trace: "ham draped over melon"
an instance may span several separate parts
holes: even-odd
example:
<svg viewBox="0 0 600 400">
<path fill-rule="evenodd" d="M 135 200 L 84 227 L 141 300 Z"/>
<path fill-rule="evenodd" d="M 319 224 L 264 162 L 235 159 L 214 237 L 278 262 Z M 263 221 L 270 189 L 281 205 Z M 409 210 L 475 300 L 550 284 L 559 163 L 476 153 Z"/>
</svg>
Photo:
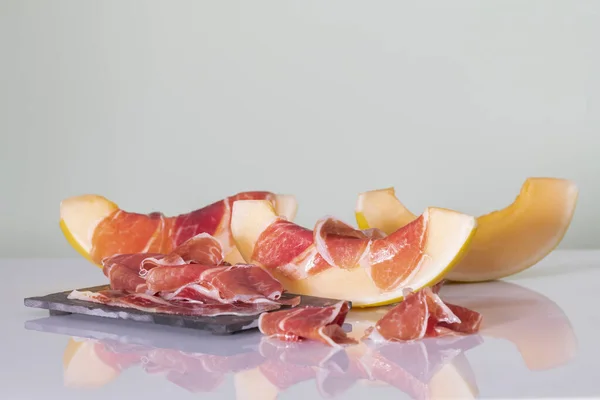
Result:
<svg viewBox="0 0 600 400">
<path fill-rule="evenodd" d="M 258 315 L 258 329 L 270 339 L 294 342 L 309 340 L 334 347 L 358 343 L 356 339 L 348 336 L 342 327 L 351 305 L 369 306 L 399 302 L 366 334 L 371 340 L 408 341 L 431 336 L 475 333 L 479 328 L 481 316 L 472 310 L 442 302 L 438 295 L 440 285 L 431 288 L 458 259 L 477 226 L 474 218 L 457 212 L 431 207 L 410 223 L 388 234 L 378 229 L 359 230 L 333 217 L 319 219 L 312 230 L 293 223 L 288 216 L 295 213 L 295 199 L 267 192 L 245 192 L 228 198 L 187 214 L 168 218 L 161 213 L 139 214 L 126 212 L 95 198 L 91 200 L 92 216 L 105 215 L 90 225 L 90 218 L 77 225 L 77 208 L 87 200 L 67 204 L 63 222 L 81 234 L 89 225 L 94 227 L 88 247 L 83 248 L 94 262 L 101 264 L 103 272 L 110 282 L 110 289 L 96 292 L 74 290 L 68 298 L 157 313 L 203 316 L 232 315 Z M 334 305 L 297 307 L 300 303 L 300 294 L 339 299 Z M 232 253 L 237 253 L 242 262 L 230 263 Z M 84 239 L 76 244 L 87 246 Z"/>
<path fill-rule="evenodd" d="M 374 283 L 382 290 L 395 289 L 417 272 L 423 258 L 423 244 L 426 228 L 423 216 L 408 227 L 388 236 L 377 230 L 365 231 L 357 230 L 337 219 L 329 217 L 318 221 L 314 230 L 310 230 L 283 219 L 277 219 L 261 233 L 255 245 L 252 260 L 268 268 L 277 269 L 289 279 L 303 279 L 310 275 L 318 274 L 330 268 L 337 268 L 349 270 L 359 267 L 366 268 Z"/>
<path fill-rule="evenodd" d="M 60 226 L 66 238 L 73 247 L 92 262 L 99 266 L 104 258 L 119 254 L 152 253 L 168 254 L 183 243 L 201 233 L 206 233 L 214 237 L 220 242 L 225 259 L 232 264 L 243 261 L 234 245 L 230 229 L 231 212 L 232 206 L 238 200 L 258 199 L 268 201 L 282 217 L 292 220 L 295 216 L 297 205 L 294 196 L 277 194 L 266 191 L 251 191 L 238 193 L 193 211 L 175 216 L 169 217 L 158 211 L 146 214 L 125 211 L 109 200 L 99 195 L 84 195 L 67 198 L 60 203 Z"/>
<path fill-rule="evenodd" d="M 99 261 L 107 256 L 122 253 L 124 248 L 129 252 L 168 253 L 189 239 L 201 233 L 206 233 L 215 237 L 221 244 L 224 253 L 229 253 L 234 246 L 229 227 L 231 212 L 231 205 L 238 200 L 262 199 L 275 202 L 275 194 L 268 192 L 243 192 L 213 203 L 198 210 L 172 217 L 167 217 L 160 213 L 141 214 L 117 210 L 100 222 L 94 231 L 92 242 L 93 247 L 90 255 L 94 260 Z M 131 232 L 123 236 L 122 232 Z"/>
<path fill-rule="evenodd" d="M 390 304 L 401 300 L 403 289 L 409 287 L 416 289 L 436 283 L 456 262 L 476 228 L 475 219 L 467 215 L 443 209 L 429 208 L 417 219 L 388 235 L 377 229 L 359 230 L 333 217 L 326 217 L 319 220 L 311 230 L 278 216 L 273 208 L 267 201 L 255 200 L 244 200 L 234 203 L 231 224 L 232 233 L 239 252 L 247 263 L 259 265 L 268 270 L 290 291 L 295 293 L 346 300 L 359 307 Z"/>
<path fill-rule="evenodd" d="M 231 265 L 223 262 L 223 252 L 218 240 L 204 232 L 187 240 L 168 254 L 153 253 L 120 254 L 102 259 L 104 273 L 109 279 L 111 289 L 99 292 L 71 292 L 70 298 L 117 306 L 134 308 L 142 311 L 209 316 L 226 314 L 237 315 L 251 315 L 277 309 L 284 305 L 299 305 L 299 297 L 281 299 L 284 288 L 269 272 L 257 266 L 242 264 Z"/>
</svg>

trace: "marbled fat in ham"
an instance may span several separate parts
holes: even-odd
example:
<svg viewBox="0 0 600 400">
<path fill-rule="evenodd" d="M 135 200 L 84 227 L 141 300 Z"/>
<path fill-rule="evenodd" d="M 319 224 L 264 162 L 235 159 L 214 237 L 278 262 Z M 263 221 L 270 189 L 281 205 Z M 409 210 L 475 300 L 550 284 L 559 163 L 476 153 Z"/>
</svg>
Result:
<svg viewBox="0 0 600 400">
<path fill-rule="evenodd" d="M 388 311 L 376 324 L 365 332 L 365 337 L 377 342 L 386 341 L 410 341 L 422 339 L 428 337 L 435 337 L 453 335 L 472 334 L 478 332 L 482 319 L 481 314 L 463 307 L 444 303 L 438 294 L 440 287 L 439 283 L 433 288 L 425 287 L 415 292 L 407 291 L 402 302 Z"/>
<path fill-rule="evenodd" d="M 269 313 L 262 314 L 259 318 L 259 328 L 262 333 L 269 337 L 294 342 L 305 340 L 312 340 L 319 341 L 331 346 L 337 346 L 345 344 L 356 344 L 357 341 L 347 336 L 342 327 L 350 307 L 348 302 L 341 301 L 333 305 L 326 307 L 314 307 L 308 306 L 291 309 L 281 310 Z"/>
</svg>

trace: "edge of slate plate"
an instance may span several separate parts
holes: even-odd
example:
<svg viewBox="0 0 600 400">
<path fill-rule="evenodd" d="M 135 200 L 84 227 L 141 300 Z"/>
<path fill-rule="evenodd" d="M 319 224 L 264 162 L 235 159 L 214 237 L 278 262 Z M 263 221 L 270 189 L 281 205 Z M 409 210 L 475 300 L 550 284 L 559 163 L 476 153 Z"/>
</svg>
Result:
<svg viewBox="0 0 600 400">
<path fill-rule="evenodd" d="M 228 334 L 258 328 L 258 318 L 260 314 L 244 316 L 228 315 L 210 316 L 177 315 L 143 311 L 130 308 L 112 306 L 67 298 L 73 290 L 69 290 L 50 294 L 25 298 L 24 305 L 32 308 L 47 309 L 51 315 L 59 315 L 76 314 L 89 315 L 97 317 L 125 320 L 201 330 L 205 330 L 215 334 Z M 327 306 L 340 301 L 335 299 L 330 299 L 300 295 L 301 301 L 300 305 Z M 94 292 L 109 289 L 109 285 L 100 285 L 76 290 Z M 285 292 L 281 298 L 287 298 L 296 296 Z M 281 309 L 290 308 L 289 306 L 282 306 Z"/>
</svg>

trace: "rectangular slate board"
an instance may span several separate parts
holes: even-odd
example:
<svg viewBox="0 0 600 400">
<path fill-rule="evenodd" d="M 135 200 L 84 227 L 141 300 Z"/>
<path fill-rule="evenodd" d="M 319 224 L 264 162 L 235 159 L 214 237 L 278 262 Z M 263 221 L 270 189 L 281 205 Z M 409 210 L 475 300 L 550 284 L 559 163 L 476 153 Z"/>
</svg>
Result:
<svg viewBox="0 0 600 400">
<path fill-rule="evenodd" d="M 112 306 L 67 298 L 72 290 L 42 296 L 25 298 L 24 303 L 27 307 L 47 309 L 51 315 L 81 314 L 107 318 L 119 319 L 163 325 L 189 328 L 209 331 L 214 334 L 228 334 L 258 328 L 258 315 L 243 316 L 225 315 L 207 317 L 187 315 L 177 315 L 147 312 L 129 308 Z M 300 306 L 309 305 L 322 307 L 332 305 L 340 300 L 306 296 L 301 296 Z M 99 291 L 109 289 L 108 285 L 77 289 L 81 291 Z M 287 298 L 295 295 L 284 293 L 283 298 Z M 283 306 L 282 309 L 290 307 Z"/>
</svg>

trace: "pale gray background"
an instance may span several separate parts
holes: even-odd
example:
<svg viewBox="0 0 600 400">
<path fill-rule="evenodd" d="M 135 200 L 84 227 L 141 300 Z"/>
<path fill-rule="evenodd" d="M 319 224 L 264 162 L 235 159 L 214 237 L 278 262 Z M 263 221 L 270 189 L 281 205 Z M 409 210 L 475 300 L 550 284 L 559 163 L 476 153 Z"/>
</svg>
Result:
<svg viewBox="0 0 600 400">
<path fill-rule="evenodd" d="M 352 223 L 357 192 L 394 185 L 404 203 L 417 213 L 429 205 L 448 207 L 477 215 L 510 204 L 527 176 L 554 176 L 575 179 L 581 190 L 578 211 L 562 247 L 583 248 L 600 247 L 600 191 L 596 180 L 600 170 L 600 1 L 438 1 L 434 2 L 364 1 L 211 1 L 168 2 L 148 1 L 0 1 L 0 170 L 2 185 L 0 225 L 0 256 L 76 256 L 58 231 L 59 200 L 74 194 L 102 193 L 127 210 L 145 212 L 160 210 L 168 214 L 186 212 L 238 191 L 263 189 L 296 194 L 300 204 L 297 221 L 310 227 L 323 214 L 334 214 Z"/>
</svg>

